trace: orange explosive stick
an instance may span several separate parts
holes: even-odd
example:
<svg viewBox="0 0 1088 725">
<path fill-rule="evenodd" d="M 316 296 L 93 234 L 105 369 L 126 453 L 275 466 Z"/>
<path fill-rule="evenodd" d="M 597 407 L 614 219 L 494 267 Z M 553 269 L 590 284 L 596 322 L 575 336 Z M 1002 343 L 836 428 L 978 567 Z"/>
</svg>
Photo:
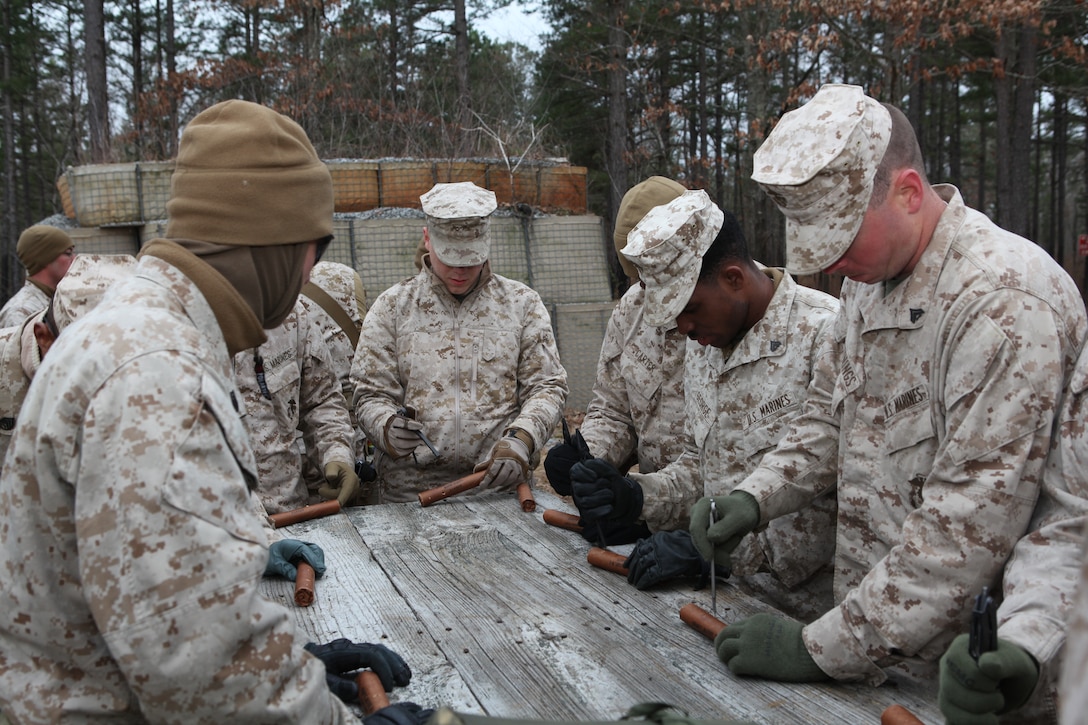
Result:
<svg viewBox="0 0 1088 725">
<path fill-rule="evenodd" d="M 312 605 L 315 599 L 315 590 L 314 592 L 316 573 L 312 566 L 304 561 L 300 561 L 297 565 L 297 571 L 295 585 L 294 600 L 297 606 L 306 607 Z"/>
<path fill-rule="evenodd" d="M 417 496 L 421 506 L 426 507 L 452 496 L 466 491 L 478 486 L 486 475 L 486 469 L 468 475 L 438 487 L 420 492 Z"/>
<path fill-rule="evenodd" d="M 365 670 L 357 674 L 356 681 L 359 693 L 359 703 L 366 716 L 390 705 L 390 703 L 380 679 L 373 671 Z"/>
<path fill-rule="evenodd" d="M 924 725 L 924 723 L 912 713 L 901 705 L 892 705 L 885 709 L 881 716 L 881 725 Z"/>
<path fill-rule="evenodd" d="M 693 602 L 682 606 L 679 612 L 680 619 L 708 639 L 713 640 L 728 625 Z M 922 721 L 901 705 L 892 705 L 885 709 L 881 717 L 881 725 L 925 725 Z"/>
<path fill-rule="evenodd" d="M 579 516 L 552 509 L 546 509 L 543 513 L 543 519 L 547 524 L 577 532 L 581 532 L 583 528 L 579 523 L 580 519 Z"/>
<path fill-rule="evenodd" d="M 517 493 L 520 505 L 524 512 L 534 512 L 536 508 L 536 503 L 531 488 L 528 483 L 523 482 L 517 485 Z"/>
<path fill-rule="evenodd" d="M 270 515 L 274 528 L 282 528 L 300 522 L 331 515 L 338 513 L 341 509 L 339 502 L 334 499 L 332 500 L 306 506 L 302 508 Z"/>
<path fill-rule="evenodd" d="M 587 561 L 593 566 L 626 576 L 629 570 L 623 565 L 627 557 L 621 554 L 599 547 L 592 547 L 587 554 Z"/>
<path fill-rule="evenodd" d="M 680 619 L 701 634 L 711 640 L 715 639 L 718 633 L 726 627 L 725 623 L 694 603 L 690 603 L 682 606 L 679 612 Z"/>
</svg>

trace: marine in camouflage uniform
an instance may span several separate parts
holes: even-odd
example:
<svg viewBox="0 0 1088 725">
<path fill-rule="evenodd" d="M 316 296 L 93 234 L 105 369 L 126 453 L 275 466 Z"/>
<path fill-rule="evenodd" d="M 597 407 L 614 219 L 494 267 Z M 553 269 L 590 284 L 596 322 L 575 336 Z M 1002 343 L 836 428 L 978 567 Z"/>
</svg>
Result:
<svg viewBox="0 0 1088 725">
<path fill-rule="evenodd" d="M 1062 725 L 1075 725 L 1083 721 L 1088 705 L 1088 540 L 1084 536 L 1084 513 L 1081 509 L 1080 530 L 1071 533 L 1039 527 L 1041 533 L 1057 532 L 1059 536 L 1042 536 L 1020 542 L 1016 554 L 1027 544 L 1042 544 L 1031 548 L 1038 558 L 1022 571 L 1025 586 L 1016 588 L 1017 595 L 1009 595 L 999 611 L 1002 621 L 999 636 L 1012 640 L 1032 654 L 1036 661 L 1052 668 L 1060 662 L 1060 717 Z M 1052 473 L 1060 474 L 1066 489 L 1079 493 L 1084 499 L 1085 473 L 1088 468 L 1088 438 L 1085 434 L 1085 422 L 1088 417 L 1088 352 L 1082 352 L 1076 373 L 1070 387 L 1069 400 L 1059 428 L 1061 458 L 1048 472 L 1047 481 Z M 1064 638 L 1068 638 L 1060 660 L 1054 651 Z M 1010 631 L 1014 627 L 1031 635 L 1033 642 Z M 1020 573 L 1010 565 L 1006 580 Z M 1049 573 L 1055 571 L 1067 575 L 1063 581 Z M 1033 631 L 1022 625 L 1036 623 Z M 1060 502 L 1063 498 L 1058 494 L 1051 497 Z M 1070 554 L 1071 549 L 1077 550 L 1075 560 Z M 1063 585 L 1056 589 L 1054 579 Z M 1042 591 L 1031 591 L 1041 585 Z"/>
<path fill-rule="evenodd" d="M 755 156 L 754 176 L 787 216 L 787 251 L 790 268 L 803 275 L 823 269 L 845 274 L 840 313 L 820 355 L 806 406 L 781 443 L 728 498 L 722 524 L 709 530 L 693 514 L 692 533 L 718 548 L 740 532 L 800 508 L 826 490 L 827 474 L 837 469 L 838 524 L 835 563 L 835 608 L 802 629 L 756 617 L 733 625 L 715 641 L 718 653 L 734 672 L 778 679 L 838 679 L 883 682 L 884 667 L 903 662 L 934 663 L 957 633 L 966 631 L 971 597 L 984 585 L 994 585 L 1013 547 L 1029 528 L 1060 400 L 1085 336 L 1085 311 L 1074 283 L 1038 246 L 999 228 L 981 214 L 965 207 L 955 187 L 927 185 L 910 123 L 897 109 L 881 106 L 853 86 L 825 85 L 811 102 L 784 117 Z M 930 225 L 902 247 L 890 245 L 888 229 L 899 235 L 930 218 Z M 868 264 L 857 255 L 882 249 L 884 253 Z M 878 187 L 873 183 L 882 160 L 887 175 Z"/>
<path fill-rule="evenodd" d="M 366 436 L 359 426 L 352 403 L 353 389 L 350 380 L 350 372 L 363 321 L 368 307 L 366 293 L 360 276 L 352 267 L 336 262 L 320 261 L 315 265 L 308 283 L 303 286 L 301 300 L 306 306 L 312 320 L 323 330 L 333 366 L 342 388 L 354 435 L 354 452 L 356 460 L 367 460 L 370 456 Z M 304 466 L 304 475 L 307 480 L 316 480 L 321 463 L 308 454 Z M 364 491 L 365 496 L 369 496 L 370 491 Z"/>
<path fill-rule="evenodd" d="M 121 279 L 135 267 L 135 258 L 130 255 L 109 255 L 83 254 L 74 259 L 67 274 L 58 284 L 54 296 L 43 310 L 27 318 L 22 324 L 0 330 L 0 464 L 2 462 L 15 427 L 16 420 L 32 378 L 57 334 L 77 318 L 96 305 L 107 288 Z"/>
<path fill-rule="evenodd" d="M 662 325 L 647 324 L 644 318 L 645 289 L 638 281 L 638 270 L 620 254 L 620 262 L 632 283 L 611 314 L 603 340 L 592 397 L 580 430 L 591 453 L 622 469 L 634 456 L 638 472 L 647 473 L 659 470 L 678 457 L 685 448 L 683 370 L 685 339 L 671 320 Z M 629 189 L 622 202 L 617 218 L 614 242 L 618 252 L 626 245 L 629 232 L 650 209 L 674 199 L 685 191 L 684 186 L 663 177 L 652 177 Z"/>
<path fill-rule="evenodd" d="M 653 209 L 637 224 L 623 253 L 638 269 L 646 287 L 646 322 L 661 325 L 671 321 L 689 339 L 685 355 L 686 451 L 657 473 L 628 475 L 642 495 L 639 515 L 655 533 L 639 542 L 626 561 L 629 583 L 645 589 L 677 577 L 704 574 L 704 566 L 686 529 L 691 507 L 702 495 L 725 495 L 754 468 L 800 410 L 812 372 L 817 341 L 837 312 L 837 302 L 827 294 L 800 287 L 784 272 L 761 267 L 751 257 L 736 217 L 719 209 L 703 191 L 693 191 Z M 833 548 L 834 502 L 823 499 L 814 506 L 775 522 L 757 537 L 747 537 L 732 562 L 735 574 L 752 575 L 762 571 L 773 572 L 786 588 L 795 588 L 829 564 Z M 576 473 L 575 501 L 581 508 L 587 492 L 585 478 Z"/>
<path fill-rule="evenodd" d="M 268 513 L 273 514 L 299 508 L 320 500 L 318 489 L 326 484 L 325 475 L 317 475 L 309 480 L 303 478 L 303 460 L 312 453 L 323 471 L 332 464 L 354 477 L 353 431 L 348 410 L 323 331 L 311 318 L 305 302 L 300 298 L 284 322 L 267 333 L 268 340 L 258 347 L 238 353 L 234 358 L 236 381 L 244 401 L 244 422 L 252 440 L 258 471 L 258 493 Z M 354 491 L 359 486 L 355 478 Z"/>
<path fill-rule="evenodd" d="M 549 317 L 538 293 L 521 283 L 492 273 L 486 260 L 491 246 L 487 219 L 495 207 L 494 195 L 466 181 L 459 184 L 440 184 L 423 196 L 431 251 L 424 259 L 424 268 L 414 277 L 394 285 L 379 296 L 366 316 L 351 374 L 355 392 L 355 408 L 360 423 L 378 449 L 376 458 L 382 502 L 415 501 L 418 493 L 459 478 L 482 466 L 489 470 L 479 490 L 486 490 L 497 451 L 517 452 L 506 459 L 520 469 L 497 485 L 506 489 L 526 479 L 558 421 L 567 392 L 566 374 L 560 363 Z M 417 439 L 402 454 L 395 452 L 388 435 L 393 424 L 403 424 L 407 408 L 415 409 L 416 424 L 440 452 L 438 459 Z M 456 280 L 455 293 L 433 268 L 436 255 L 444 273 Z"/>
<path fill-rule="evenodd" d="M 262 325 L 277 326 L 290 310 L 317 244 L 291 241 L 331 234 L 332 180 L 298 125 L 260 105 L 230 100 L 202 112 L 188 124 L 181 140 L 168 211 L 167 240 L 150 241 L 135 272 L 108 292 L 97 308 L 61 336 L 34 377 L 12 443 L 12 463 L 0 477 L 0 502 L 6 513 L 0 536 L 5 571 L 0 580 L 0 707 L 17 722 L 88 720 L 119 722 L 353 722 L 357 718 L 329 689 L 325 664 L 305 652 L 288 610 L 263 598 L 256 587 L 268 560 L 268 542 L 250 506 L 257 471 L 233 383 L 232 353 L 263 342 Z"/>
<path fill-rule="evenodd" d="M 16 252 L 27 273 L 26 283 L 0 308 L 0 327 L 8 327 L 22 323 L 27 317 L 44 309 L 53 295 L 57 285 L 67 272 L 74 258 L 74 245 L 69 235 L 59 228 L 46 225 L 34 225 L 23 231 L 16 245 Z"/>
</svg>

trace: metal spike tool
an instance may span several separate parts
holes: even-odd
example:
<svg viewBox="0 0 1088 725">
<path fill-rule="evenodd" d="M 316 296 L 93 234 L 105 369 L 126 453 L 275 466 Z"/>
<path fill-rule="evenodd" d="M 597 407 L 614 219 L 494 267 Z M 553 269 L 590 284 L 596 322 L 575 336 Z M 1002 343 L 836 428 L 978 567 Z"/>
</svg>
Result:
<svg viewBox="0 0 1088 725">
<path fill-rule="evenodd" d="M 711 611 L 715 616 L 717 615 L 716 602 L 716 565 L 715 558 L 712 553 L 710 564 L 711 605 Z M 712 527 L 716 521 L 716 503 L 712 498 L 710 502 L 709 525 Z"/>
</svg>

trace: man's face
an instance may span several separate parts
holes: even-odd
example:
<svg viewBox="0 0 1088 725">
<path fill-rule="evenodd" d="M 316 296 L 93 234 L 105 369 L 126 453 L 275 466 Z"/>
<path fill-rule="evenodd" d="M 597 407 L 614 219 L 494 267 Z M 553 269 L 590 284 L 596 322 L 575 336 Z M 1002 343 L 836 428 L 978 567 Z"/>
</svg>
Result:
<svg viewBox="0 0 1088 725">
<path fill-rule="evenodd" d="M 748 300 L 736 286 L 732 284 L 722 268 L 718 273 L 698 282 L 690 298 L 676 320 L 680 332 L 701 345 L 722 348 L 727 347 L 744 334 L 750 326 L 748 322 L 750 307 Z"/>
<path fill-rule="evenodd" d="M 916 260 L 920 242 L 915 231 L 907 224 L 908 218 L 894 196 L 889 196 L 877 205 L 870 205 L 864 216 L 860 227 L 851 245 L 843 256 L 823 271 L 829 274 L 841 274 L 854 281 L 869 284 L 895 279 L 910 273 Z"/>
<path fill-rule="evenodd" d="M 442 281 L 447 289 L 452 295 L 457 296 L 465 294 L 473 288 L 478 281 L 484 265 L 463 266 L 455 267 L 444 264 L 433 251 L 432 244 L 429 236 L 425 235 L 424 239 L 428 250 L 431 269 Z"/>
<path fill-rule="evenodd" d="M 56 258 L 50 265 L 52 269 L 53 277 L 58 281 L 66 275 L 74 259 L 75 255 L 74 247 L 69 247 Z"/>
</svg>

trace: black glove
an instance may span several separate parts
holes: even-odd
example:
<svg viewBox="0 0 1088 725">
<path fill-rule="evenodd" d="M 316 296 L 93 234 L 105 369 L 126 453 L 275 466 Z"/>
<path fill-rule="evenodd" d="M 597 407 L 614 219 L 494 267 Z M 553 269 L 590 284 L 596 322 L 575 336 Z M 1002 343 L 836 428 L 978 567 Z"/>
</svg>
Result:
<svg viewBox="0 0 1088 725">
<path fill-rule="evenodd" d="M 583 521 L 590 524 L 598 519 L 606 519 L 616 523 L 632 524 L 638 520 L 643 504 L 643 493 L 640 485 L 620 474 L 618 470 L 603 459 L 595 458 L 572 466 L 570 473 L 573 498 Z"/>
<path fill-rule="evenodd" d="M 429 708 L 424 708 L 412 702 L 408 701 L 391 704 L 363 718 L 363 724 L 368 725 L 424 725 L 431 718 L 435 711 Z"/>
<path fill-rule="evenodd" d="M 645 523 L 641 522 L 630 524 L 619 523 L 600 518 L 588 524 L 582 520 L 578 521 L 582 528 L 580 534 L 585 540 L 591 544 L 605 548 L 614 545 L 629 544 L 650 536 L 651 532 Z"/>
<path fill-rule="evenodd" d="M 377 475 L 376 470 L 371 463 L 363 459 L 355 459 L 354 468 L 356 474 L 359 478 L 361 483 L 368 483 L 377 479 Z"/>
<path fill-rule="evenodd" d="M 644 590 L 658 584 L 682 577 L 699 577 L 701 582 L 709 578 L 709 563 L 701 557 L 695 547 L 689 531 L 658 531 L 648 538 L 640 539 L 623 564 L 628 570 L 627 581 L 638 589 Z"/>
<path fill-rule="evenodd" d="M 358 701 L 358 689 L 353 677 L 347 675 L 362 669 L 370 669 L 378 676 L 387 692 L 392 690 L 394 686 L 406 686 L 411 680 L 411 669 L 400 656 L 382 644 L 354 643 L 344 637 L 325 644 L 309 643 L 303 648 L 324 662 L 326 669 L 326 679 L 329 689 L 344 702 L 351 704 Z"/>
<path fill-rule="evenodd" d="M 560 443 L 550 449 L 544 460 L 544 468 L 549 482 L 558 495 L 571 496 L 571 485 L 570 472 L 572 467 L 583 460 L 581 454 L 571 445 L 567 443 Z"/>
<path fill-rule="evenodd" d="M 323 552 L 320 547 L 315 544 L 292 539 L 285 539 L 272 542 L 269 548 L 269 558 L 265 568 L 264 576 L 279 576 L 294 582 L 297 575 L 297 561 L 304 561 L 314 568 L 316 577 L 320 578 L 326 571 Z"/>
</svg>

